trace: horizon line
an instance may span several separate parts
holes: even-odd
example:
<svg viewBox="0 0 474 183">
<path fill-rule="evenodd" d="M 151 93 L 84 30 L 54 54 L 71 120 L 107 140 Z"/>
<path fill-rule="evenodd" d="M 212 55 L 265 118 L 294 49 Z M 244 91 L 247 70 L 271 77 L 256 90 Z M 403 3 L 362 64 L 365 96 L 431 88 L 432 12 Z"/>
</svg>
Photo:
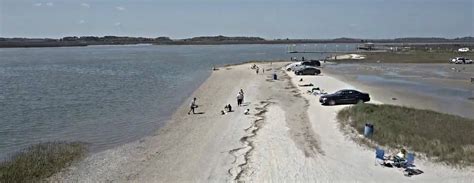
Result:
<svg viewBox="0 0 474 183">
<path fill-rule="evenodd" d="M 158 36 L 152 37 L 138 36 L 116 35 L 100 35 L 102 36 L 94 35 L 71 35 L 69 36 L 64 36 L 55 38 L 53 37 L 19 37 L 21 36 L 6 37 L 0 36 L 0 38 L 11 39 L 60 39 L 68 37 L 79 37 L 77 38 L 86 37 L 108 37 L 106 36 L 116 37 L 140 38 L 154 39 L 162 37 L 166 37 L 172 40 L 180 40 L 201 37 L 217 37 L 221 36 L 226 37 L 234 37 L 261 38 L 265 40 L 321 40 L 325 40 L 344 39 L 367 40 L 384 40 L 405 39 L 409 38 L 411 39 L 415 38 L 434 39 L 451 39 L 470 38 L 474 38 L 473 35 L 460 36 L 454 37 L 444 37 L 428 36 L 424 37 L 412 36 L 403 37 L 381 38 L 365 38 L 351 37 L 347 37 L 341 36 L 343 37 L 327 38 L 288 38 L 290 37 L 284 38 L 268 38 L 257 36 L 245 36 L 239 35 L 241 36 L 211 35 L 203 35 L 184 38 L 175 38 L 168 36 Z"/>
</svg>

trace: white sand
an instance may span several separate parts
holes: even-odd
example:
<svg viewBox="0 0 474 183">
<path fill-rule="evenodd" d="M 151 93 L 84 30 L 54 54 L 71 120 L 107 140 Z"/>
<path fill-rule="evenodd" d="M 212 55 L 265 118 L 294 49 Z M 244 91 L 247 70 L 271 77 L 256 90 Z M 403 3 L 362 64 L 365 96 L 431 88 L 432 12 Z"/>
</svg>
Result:
<svg viewBox="0 0 474 183">
<path fill-rule="evenodd" d="M 366 56 L 365 55 L 357 54 L 341 54 L 343 55 L 339 55 L 331 57 L 332 60 L 362 60 L 366 59 Z"/>
<path fill-rule="evenodd" d="M 422 160 L 416 159 L 415 164 L 426 173 L 411 177 L 404 177 L 402 172 L 395 168 L 383 168 L 374 164 L 375 156 L 374 150 L 359 146 L 342 134 L 335 119 L 336 112 L 345 106 L 321 106 L 316 96 L 305 94 L 307 88 L 294 88 L 300 78 L 290 74 L 290 78 L 281 70 L 277 71 L 279 78 L 276 82 L 271 79 L 271 70 L 257 76 L 248 64 L 226 67 L 214 72 L 211 76 L 193 95 L 197 97 L 198 111 L 206 113 L 197 115 L 186 115 L 188 108 L 188 101 L 177 111 L 168 125 L 158 131 L 156 135 L 90 156 L 67 170 L 52 177 L 50 181 L 75 182 L 104 182 L 108 181 L 125 182 L 232 182 L 236 181 L 257 182 L 433 182 L 472 182 L 474 173 L 472 169 L 457 170 Z M 330 92 L 345 88 L 353 88 L 345 83 L 328 76 L 306 76 L 303 83 L 312 83 Z M 241 87 L 245 91 L 245 107 L 236 107 L 236 96 Z M 236 111 L 220 116 L 220 111 L 229 102 Z M 258 64 L 267 69 L 273 66 L 283 66 L 283 63 Z M 251 111 L 251 115 L 242 115 L 248 107 Z"/>
</svg>

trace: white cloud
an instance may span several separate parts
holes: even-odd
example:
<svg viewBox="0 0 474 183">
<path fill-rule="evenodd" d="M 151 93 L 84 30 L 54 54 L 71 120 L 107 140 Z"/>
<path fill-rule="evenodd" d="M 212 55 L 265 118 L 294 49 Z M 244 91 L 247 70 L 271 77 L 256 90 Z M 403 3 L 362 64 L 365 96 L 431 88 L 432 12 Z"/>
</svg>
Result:
<svg viewBox="0 0 474 183">
<path fill-rule="evenodd" d="M 86 8 L 90 8 L 90 4 L 86 3 L 81 3 L 81 6 Z"/>
<path fill-rule="evenodd" d="M 121 22 L 117 22 L 113 25 L 117 26 L 121 26 Z"/>
<path fill-rule="evenodd" d="M 52 7 L 54 4 L 52 2 L 48 2 L 47 1 L 46 6 Z"/>
<path fill-rule="evenodd" d="M 123 11 L 125 10 L 125 7 L 119 6 L 117 6 L 116 8 L 115 6 L 116 10 Z"/>
<path fill-rule="evenodd" d="M 78 24 L 82 24 L 86 23 L 85 20 L 80 20 L 79 19 Z"/>
<path fill-rule="evenodd" d="M 32 5 L 39 7 L 42 6 L 42 3 L 36 3 Z"/>
</svg>

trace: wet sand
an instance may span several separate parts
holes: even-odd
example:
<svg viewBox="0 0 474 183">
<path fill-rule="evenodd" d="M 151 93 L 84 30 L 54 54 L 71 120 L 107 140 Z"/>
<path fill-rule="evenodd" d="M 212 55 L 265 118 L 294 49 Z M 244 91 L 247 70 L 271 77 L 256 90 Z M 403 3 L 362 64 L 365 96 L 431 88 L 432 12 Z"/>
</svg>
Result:
<svg viewBox="0 0 474 183">
<path fill-rule="evenodd" d="M 285 63 L 257 63 L 267 71 L 256 75 L 255 70 L 250 69 L 251 64 L 229 66 L 220 68 L 211 75 L 176 112 L 171 121 L 154 135 L 126 145 L 94 154 L 53 177 L 49 181 L 74 182 L 234 182 L 240 181 L 253 182 L 405 182 L 413 181 L 432 182 L 468 182 L 474 177 L 472 169 L 457 170 L 427 161 L 417 159 L 415 163 L 425 174 L 409 178 L 403 176 L 402 172 L 395 169 L 374 166 L 374 150 L 357 145 L 340 131 L 335 116 L 344 106 L 321 106 L 316 96 L 306 94 L 307 87 L 297 87 L 300 78 L 280 69 L 276 69 L 278 80 L 272 80 L 272 68 L 280 68 Z M 330 92 L 353 86 L 327 75 L 320 76 L 304 76 L 304 82 L 312 83 Z M 187 115 L 192 97 L 197 97 L 197 111 L 201 114 Z M 245 92 L 244 106 L 236 107 L 236 95 L 241 88 Z M 234 112 L 223 115 L 219 114 L 226 104 L 232 104 Z M 244 115 L 245 109 L 250 109 L 250 115 Z"/>
</svg>

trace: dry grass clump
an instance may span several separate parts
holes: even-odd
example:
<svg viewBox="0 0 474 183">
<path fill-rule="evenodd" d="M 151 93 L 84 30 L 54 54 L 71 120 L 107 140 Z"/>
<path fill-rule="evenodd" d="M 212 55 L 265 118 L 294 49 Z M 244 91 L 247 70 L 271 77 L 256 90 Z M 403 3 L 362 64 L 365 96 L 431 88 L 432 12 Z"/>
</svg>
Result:
<svg viewBox="0 0 474 183">
<path fill-rule="evenodd" d="M 365 123 L 369 122 L 374 124 L 374 133 L 372 139 L 377 144 L 394 148 L 404 146 L 417 152 L 424 153 L 428 157 L 438 161 L 453 165 L 470 166 L 474 165 L 474 120 L 452 115 L 440 113 L 428 110 L 423 110 L 399 106 L 389 105 L 361 104 L 348 107 L 340 111 L 337 117 L 341 124 L 354 128 L 358 133 L 363 134 Z"/>
</svg>

